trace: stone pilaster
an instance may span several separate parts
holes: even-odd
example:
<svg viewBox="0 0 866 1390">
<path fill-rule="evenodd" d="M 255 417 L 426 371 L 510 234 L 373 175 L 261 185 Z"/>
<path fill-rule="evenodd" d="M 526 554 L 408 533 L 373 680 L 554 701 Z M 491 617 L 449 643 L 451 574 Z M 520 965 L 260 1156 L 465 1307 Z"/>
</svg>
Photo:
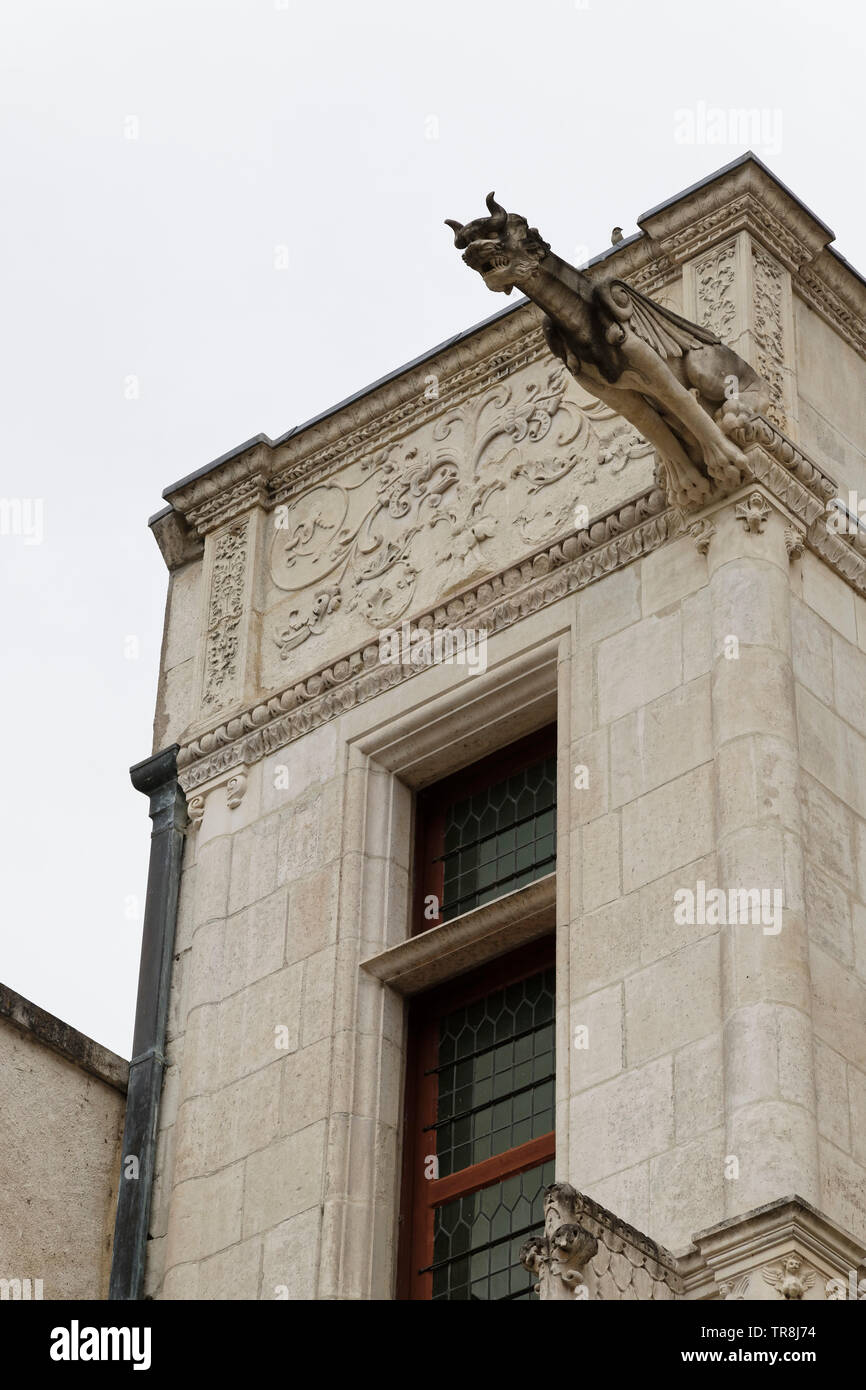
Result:
<svg viewBox="0 0 866 1390">
<path fill-rule="evenodd" d="M 771 399 L 766 412 L 769 418 L 791 438 L 797 439 L 797 396 L 794 361 L 792 280 L 790 270 L 744 229 L 685 263 L 683 270 L 684 315 L 714 331 L 725 342 L 732 346 L 767 381 Z"/>
<path fill-rule="evenodd" d="M 798 742 L 791 661 L 790 597 L 785 516 L 754 488 L 712 514 L 714 532 L 707 549 L 710 583 L 712 666 L 712 716 L 715 768 L 719 888 L 726 896 L 721 918 L 723 1047 L 726 1138 L 726 1210 L 731 1217 L 793 1191 L 819 1201 L 816 1105 L 808 947 L 803 894 L 803 861 Z"/>
</svg>

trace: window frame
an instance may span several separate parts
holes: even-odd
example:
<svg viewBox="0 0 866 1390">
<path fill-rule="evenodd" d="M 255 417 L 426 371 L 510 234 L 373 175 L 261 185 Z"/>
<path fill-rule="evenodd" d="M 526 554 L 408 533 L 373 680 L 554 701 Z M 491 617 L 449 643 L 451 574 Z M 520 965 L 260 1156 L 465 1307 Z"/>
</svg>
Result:
<svg viewBox="0 0 866 1390">
<path fill-rule="evenodd" d="M 431 1141 L 427 1126 L 435 1122 L 438 1092 L 436 1075 L 439 1019 L 453 1010 L 555 966 L 556 940 L 553 932 L 412 999 L 409 1008 L 402 1177 L 400 1200 L 397 1299 L 432 1301 L 433 1275 L 428 1267 L 432 1264 L 436 1207 L 556 1158 L 556 1129 L 442 1178 L 425 1178 L 425 1160 Z"/>
</svg>

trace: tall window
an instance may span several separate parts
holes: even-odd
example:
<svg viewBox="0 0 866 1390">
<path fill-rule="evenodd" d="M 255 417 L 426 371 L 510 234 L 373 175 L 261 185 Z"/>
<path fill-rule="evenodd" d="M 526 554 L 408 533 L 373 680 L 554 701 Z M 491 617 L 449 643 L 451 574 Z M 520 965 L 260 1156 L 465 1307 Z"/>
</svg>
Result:
<svg viewBox="0 0 866 1390">
<path fill-rule="evenodd" d="M 543 1224 L 543 1190 L 554 1178 L 554 939 L 549 935 L 415 999 L 410 1007 L 403 1184 L 401 1208 L 400 1297 L 456 1301 L 530 1298 L 532 1281 L 517 1259 L 521 1244 Z M 555 726 L 551 726 L 427 789 L 418 796 L 413 933 L 423 932 L 525 887 L 555 870 L 556 818 Z"/>
<path fill-rule="evenodd" d="M 518 1252 L 527 1235 L 543 1226 L 543 1191 L 554 1179 L 554 939 L 547 937 L 417 999 L 411 1009 L 402 1213 L 401 1297 L 415 1299 L 452 1300 L 502 1300 L 530 1298 L 532 1279 L 519 1263 Z"/>
</svg>

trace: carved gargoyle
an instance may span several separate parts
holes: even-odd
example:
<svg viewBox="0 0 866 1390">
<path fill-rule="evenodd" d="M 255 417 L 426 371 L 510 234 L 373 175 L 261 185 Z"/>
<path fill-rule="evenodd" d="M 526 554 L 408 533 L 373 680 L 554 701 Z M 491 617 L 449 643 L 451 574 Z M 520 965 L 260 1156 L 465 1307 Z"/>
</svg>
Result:
<svg viewBox="0 0 866 1390">
<path fill-rule="evenodd" d="M 768 406 L 768 386 L 741 357 L 710 331 L 657 304 L 624 282 L 598 271 L 579 271 L 557 256 L 524 217 L 504 211 L 491 192 L 486 201 L 490 216 L 464 224 L 448 219 L 466 264 L 478 271 L 489 289 L 510 294 L 516 286 L 545 312 L 544 332 L 549 346 L 586 390 L 629 420 L 657 450 L 668 478 L 670 499 L 682 506 L 697 506 L 740 485 L 748 468 L 745 457 L 728 432 Z"/>
</svg>

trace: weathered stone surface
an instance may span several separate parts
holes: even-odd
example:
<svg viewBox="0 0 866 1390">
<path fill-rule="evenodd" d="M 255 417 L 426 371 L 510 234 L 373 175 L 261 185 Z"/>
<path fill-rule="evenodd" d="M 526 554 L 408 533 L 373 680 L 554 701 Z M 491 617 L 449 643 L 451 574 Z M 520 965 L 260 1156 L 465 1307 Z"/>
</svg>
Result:
<svg viewBox="0 0 866 1390">
<path fill-rule="evenodd" d="M 690 864 L 713 848 L 712 768 L 705 765 L 687 773 L 625 806 L 622 813 L 623 869 L 623 892 L 628 893 L 659 877 L 680 865 Z"/>
<path fill-rule="evenodd" d="M 680 614 L 676 613 L 646 618 L 600 643 L 597 652 L 598 712 L 600 724 L 612 722 L 671 690 L 682 682 L 682 638 Z M 640 673 L 640 680 L 634 680 L 636 671 Z"/>
</svg>

